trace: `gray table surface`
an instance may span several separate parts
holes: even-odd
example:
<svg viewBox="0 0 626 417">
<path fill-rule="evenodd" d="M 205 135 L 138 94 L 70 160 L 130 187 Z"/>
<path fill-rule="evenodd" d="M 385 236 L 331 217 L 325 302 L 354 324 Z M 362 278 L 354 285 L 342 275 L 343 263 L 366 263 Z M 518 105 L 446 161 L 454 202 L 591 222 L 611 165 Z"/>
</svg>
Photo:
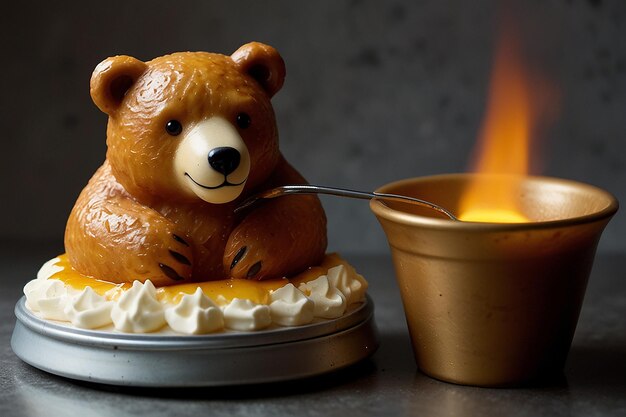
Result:
<svg viewBox="0 0 626 417">
<path fill-rule="evenodd" d="M 510 389 L 490 389 L 460 386 L 437 381 L 420 373 L 414 363 L 406 326 L 389 256 L 385 254 L 346 256 L 370 281 L 370 293 L 376 304 L 376 320 L 380 330 L 381 346 L 372 358 L 350 368 L 320 377 L 286 383 L 223 388 L 154 390 L 109 387 L 77 382 L 47 374 L 20 361 L 11 350 L 10 339 L 15 322 L 13 308 L 20 296 L 23 284 L 33 277 L 40 264 L 55 254 L 45 249 L 28 251 L 29 256 L 5 251 L 0 260 L 0 416 L 117 416 L 146 414 L 151 417 L 198 415 L 223 416 L 278 416 L 287 415 L 310 416 L 392 416 L 415 415 L 438 416 L 583 416 L 626 415 L 626 281 L 624 277 L 626 258 L 623 254 L 600 253 L 597 258 L 571 351 L 563 376 L 554 381 L 533 387 Z"/>
</svg>

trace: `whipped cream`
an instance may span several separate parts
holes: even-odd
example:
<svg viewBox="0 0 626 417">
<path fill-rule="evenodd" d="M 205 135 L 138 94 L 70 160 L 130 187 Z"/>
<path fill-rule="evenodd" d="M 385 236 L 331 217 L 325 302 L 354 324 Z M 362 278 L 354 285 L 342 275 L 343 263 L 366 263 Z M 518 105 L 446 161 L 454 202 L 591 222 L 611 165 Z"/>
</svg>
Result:
<svg viewBox="0 0 626 417">
<path fill-rule="evenodd" d="M 220 330 L 224 327 L 224 315 L 219 307 L 208 297 L 203 292 L 200 288 L 197 288 L 194 294 L 184 294 L 181 300 L 176 306 L 165 309 L 165 318 L 169 326 L 176 332 L 188 334 L 201 334 L 208 333 Z"/>
<path fill-rule="evenodd" d="M 310 299 L 301 291 L 296 288 L 293 284 L 289 283 L 283 287 L 273 291 L 270 295 L 271 302 L 269 306 L 272 318 L 275 323 L 284 326 L 297 326 L 307 324 L 313 321 L 314 315 L 315 303 Z"/>
<path fill-rule="evenodd" d="M 136 333 L 144 333 L 169 329 L 181 334 L 204 334 L 223 330 L 250 331 L 260 330 L 272 326 L 298 326 L 308 324 L 316 320 L 337 318 L 345 313 L 349 305 L 364 301 L 368 283 L 348 263 L 341 263 L 328 269 L 327 273 L 309 281 L 300 283 L 298 288 L 291 283 L 270 292 L 266 304 L 258 304 L 248 299 L 234 298 L 230 300 L 220 294 L 213 301 L 198 286 L 192 294 L 184 293 L 175 298 L 158 298 L 156 288 L 148 279 L 144 284 L 136 280 L 128 290 L 118 285 L 100 295 L 89 285 L 80 291 L 62 281 L 63 275 L 54 275 L 63 271 L 59 258 L 54 258 L 44 264 L 39 271 L 36 278 L 25 285 L 26 306 L 38 316 L 45 319 L 67 322 L 79 328 Z"/>
<path fill-rule="evenodd" d="M 106 298 L 94 292 L 92 288 L 87 286 L 80 294 L 70 299 L 65 306 L 64 311 L 67 318 L 74 326 L 81 328 L 92 329 L 102 327 L 112 323 L 111 313 L 115 302 L 105 300 Z"/>
<path fill-rule="evenodd" d="M 350 266 L 342 264 L 337 266 L 330 268 L 327 273 L 328 280 L 331 286 L 335 287 L 345 296 L 347 305 L 364 301 L 366 291 L 368 287 L 367 281 Z"/>
<path fill-rule="evenodd" d="M 151 332 L 158 330 L 166 324 L 163 305 L 156 299 L 156 289 L 150 280 L 146 280 L 145 283 L 134 281 L 132 287 L 123 293 L 120 298 L 111 311 L 111 317 L 116 329 L 124 332 L 141 333 Z"/>
<path fill-rule="evenodd" d="M 337 318 L 343 315 L 347 306 L 346 298 L 339 289 L 332 285 L 326 275 L 323 275 L 314 280 L 306 283 L 300 284 L 299 289 L 312 300 L 314 301 L 314 316 L 328 319 Z"/>
<path fill-rule="evenodd" d="M 49 280 L 37 279 L 28 283 L 24 288 L 24 294 L 26 295 L 27 305 L 31 310 L 39 312 L 41 317 L 53 320 L 68 321 L 65 313 L 64 308 L 70 298 L 68 294 L 68 290 L 62 281 L 53 279 Z"/>
<path fill-rule="evenodd" d="M 260 330 L 267 327 L 271 324 L 272 320 L 270 313 L 270 309 L 267 305 L 257 304 L 247 299 L 234 298 L 229 304 L 225 306 L 223 311 L 224 315 L 224 322 L 226 327 L 233 330 L 248 331 Z"/>
<path fill-rule="evenodd" d="M 67 289 L 63 282 L 55 279 L 47 279 L 63 269 L 56 264 L 60 261 L 58 257 L 50 260 L 43 264 L 37 274 L 37 278 L 27 283 L 23 290 L 26 297 L 26 305 L 33 311 L 40 312 L 40 315 L 44 318 L 56 320 L 66 320 L 66 316 L 63 310 L 64 306 L 67 301 L 68 293 Z"/>
</svg>

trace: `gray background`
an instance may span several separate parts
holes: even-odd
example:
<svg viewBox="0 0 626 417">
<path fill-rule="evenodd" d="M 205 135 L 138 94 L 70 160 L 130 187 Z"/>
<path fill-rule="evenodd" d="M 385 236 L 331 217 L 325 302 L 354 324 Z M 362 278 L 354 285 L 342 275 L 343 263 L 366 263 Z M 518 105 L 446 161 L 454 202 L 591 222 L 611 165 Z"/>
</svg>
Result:
<svg viewBox="0 0 626 417">
<path fill-rule="evenodd" d="M 0 242 L 17 247 L 43 242 L 53 253 L 61 250 L 65 221 L 76 197 L 105 156 L 105 117 L 92 103 L 87 90 L 92 69 L 104 58 L 118 54 L 129 54 L 144 60 L 178 50 L 205 50 L 230 54 L 243 43 L 255 39 L 275 46 L 286 60 L 288 75 L 284 88 L 274 99 L 284 154 L 311 182 L 367 190 L 401 178 L 465 170 L 483 114 L 500 1 L 478 0 L 323 1 L 317 2 L 275 1 L 197 1 L 89 2 L 9 2 L 3 9 L 0 36 L 4 53 L 1 67 L 2 145 L 0 156 Z M 557 119 L 541 133 L 542 173 L 585 181 L 605 188 L 626 202 L 626 144 L 626 1 L 534 0 L 509 2 L 521 26 L 530 66 L 541 69 L 560 93 Z M 324 198 L 329 219 L 330 249 L 345 252 L 386 252 L 384 236 L 365 202 Z M 618 213 L 601 242 L 603 250 L 626 250 L 626 220 Z"/>
</svg>

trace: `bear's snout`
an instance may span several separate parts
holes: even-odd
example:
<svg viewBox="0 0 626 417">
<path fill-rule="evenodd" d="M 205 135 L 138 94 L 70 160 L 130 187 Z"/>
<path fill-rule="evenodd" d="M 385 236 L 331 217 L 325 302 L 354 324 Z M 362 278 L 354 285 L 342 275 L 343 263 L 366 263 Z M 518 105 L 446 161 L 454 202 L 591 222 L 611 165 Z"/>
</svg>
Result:
<svg viewBox="0 0 626 417">
<path fill-rule="evenodd" d="M 237 149 L 230 147 L 218 147 L 211 150 L 208 155 L 208 161 L 210 166 L 216 171 L 221 173 L 226 177 L 237 169 L 240 163 L 241 155 Z"/>
<path fill-rule="evenodd" d="M 174 170 L 180 185 L 190 195 L 194 195 L 207 202 L 217 204 L 227 203 L 235 200 L 242 192 L 246 183 L 251 166 L 249 150 L 236 127 L 230 122 L 219 116 L 215 116 L 198 123 L 184 135 L 178 146 L 174 159 Z"/>
</svg>

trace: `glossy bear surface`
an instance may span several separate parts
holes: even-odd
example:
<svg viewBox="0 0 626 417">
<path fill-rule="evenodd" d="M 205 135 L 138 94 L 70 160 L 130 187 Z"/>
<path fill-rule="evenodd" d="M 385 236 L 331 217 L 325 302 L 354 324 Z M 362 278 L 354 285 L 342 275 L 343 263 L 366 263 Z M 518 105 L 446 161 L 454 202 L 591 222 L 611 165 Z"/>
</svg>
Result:
<svg viewBox="0 0 626 417">
<path fill-rule="evenodd" d="M 175 53 L 146 62 L 127 56 L 109 57 L 95 68 L 91 81 L 91 95 L 96 105 L 108 115 L 106 159 L 80 195 L 68 219 L 65 236 L 66 250 L 73 268 L 95 278 L 115 282 L 151 280 L 157 286 L 192 281 L 234 278 L 262 279 L 292 275 L 321 262 L 326 248 L 326 217 L 316 196 L 291 196 L 265 201 L 240 214 L 233 214 L 234 208 L 247 197 L 262 190 L 284 184 L 305 183 L 304 179 L 282 156 L 279 149 L 276 122 L 270 99 L 282 86 L 285 75 L 284 63 L 275 48 L 254 42 L 243 46 L 230 56 L 201 52 Z"/>
</svg>

